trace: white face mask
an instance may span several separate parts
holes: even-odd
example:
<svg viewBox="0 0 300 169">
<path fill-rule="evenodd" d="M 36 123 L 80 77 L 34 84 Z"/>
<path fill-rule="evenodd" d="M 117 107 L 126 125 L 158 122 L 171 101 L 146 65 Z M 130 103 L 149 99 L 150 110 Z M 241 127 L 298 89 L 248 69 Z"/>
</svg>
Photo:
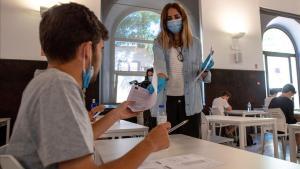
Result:
<svg viewBox="0 0 300 169">
<path fill-rule="evenodd" d="M 152 76 L 148 76 L 148 79 L 151 83 L 152 81 Z"/>
</svg>

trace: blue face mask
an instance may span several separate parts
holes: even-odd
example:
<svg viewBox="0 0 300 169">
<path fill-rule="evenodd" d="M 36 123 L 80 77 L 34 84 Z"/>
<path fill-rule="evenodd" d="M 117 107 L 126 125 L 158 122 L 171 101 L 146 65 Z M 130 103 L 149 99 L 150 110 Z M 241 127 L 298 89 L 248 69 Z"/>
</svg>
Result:
<svg viewBox="0 0 300 169">
<path fill-rule="evenodd" d="M 152 76 L 148 76 L 148 79 L 151 83 L 152 81 Z"/>
<path fill-rule="evenodd" d="M 87 89 L 92 78 L 94 73 L 94 67 L 90 65 L 88 69 L 83 71 L 82 76 L 82 87 L 83 89 Z"/>
<path fill-rule="evenodd" d="M 175 19 L 177 20 L 173 20 L 167 21 L 167 26 L 168 30 L 175 34 L 175 33 L 179 33 L 182 29 L 182 19 Z"/>
</svg>

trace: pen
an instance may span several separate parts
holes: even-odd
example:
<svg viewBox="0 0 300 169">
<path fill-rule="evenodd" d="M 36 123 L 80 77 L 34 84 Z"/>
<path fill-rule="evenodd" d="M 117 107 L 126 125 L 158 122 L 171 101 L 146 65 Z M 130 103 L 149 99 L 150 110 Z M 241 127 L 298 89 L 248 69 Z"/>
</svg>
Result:
<svg viewBox="0 0 300 169">
<path fill-rule="evenodd" d="M 170 133 L 182 126 L 188 122 L 190 120 L 185 120 L 180 123 L 171 128 L 168 132 L 169 133 Z"/>
</svg>

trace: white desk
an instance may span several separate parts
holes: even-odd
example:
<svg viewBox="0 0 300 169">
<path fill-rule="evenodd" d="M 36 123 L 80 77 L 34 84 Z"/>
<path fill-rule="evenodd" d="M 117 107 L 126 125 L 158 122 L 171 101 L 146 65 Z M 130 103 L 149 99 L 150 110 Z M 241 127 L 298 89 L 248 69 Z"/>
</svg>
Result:
<svg viewBox="0 0 300 169">
<path fill-rule="evenodd" d="M 0 118 L 0 127 L 7 125 L 6 126 L 6 143 L 10 142 L 9 141 L 10 127 L 10 118 Z"/>
<path fill-rule="evenodd" d="M 259 118 L 249 117 L 229 116 L 212 115 L 210 116 L 206 116 L 206 117 L 209 122 L 209 123 L 213 124 L 213 128 L 215 124 L 215 123 L 220 124 L 225 124 L 237 126 L 239 127 L 239 141 L 240 147 L 241 149 L 245 149 L 245 141 L 246 127 L 253 126 L 272 126 L 273 130 L 274 153 L 274 157 L 278 157 L 278 143 L 277 132 L 276 119 L 272 118 Z"/>
<path fill-rule="evenodd" d="M 225 112 L 225 114 L 231 115 L 244 116 L 242 117 L 249 116 L 255 116 L 259 115 L 261 117 L 265 115 L 267 115 L 270 113 L 266 112 L 265 112 L 261 110 L 253 110 L 249 111 L 245 110 L 233 110 L 229 112 Z"/>
<path fill-rule="evenodd" d="M 297 153 L 296 149 L 297 147 L 296 143 L 295 136 L 296 133 L 300 133 L 300 125 L 298 124 L 289 124 L 288 127 L 289 137 L 290 153 L 290 161 L 292 162 L 296 162 L 296 151 Z"/>
<path fill-rule="evenodd" d="M 112 138 L 116 137 L 129 136 L 143 136 L 147 135 L 148 131 L 148 127 L 134 123 L 123 120 L 121 120 L 117 122 L 102 135 L 101 138 L 108 137 L 112 137 Z"/>
<path fill-rule="evenodd" d="M 195 153 L 206 158 L 213 159 L 225 164 L 212 169 L 299 169 L 300 165 L 286 161 L 250 152 L 245 151 L 227 146 L 210 142 L 203 140 L 198 139 L 183 135 L 170 135 L 170 148 L 157 152 L 151 154 L 146 160 L 150 160 L 159 159 L 167 157 L 192 153 Z M 127 138 L 129 139 L 103 140 L 96 141 L 95 146 L 96 151 L 101 155 L 102 159 L 105 163 L 116 159 L 120 157 L 126 153 L 142 140 L 144 138 Z"/>
</svg>

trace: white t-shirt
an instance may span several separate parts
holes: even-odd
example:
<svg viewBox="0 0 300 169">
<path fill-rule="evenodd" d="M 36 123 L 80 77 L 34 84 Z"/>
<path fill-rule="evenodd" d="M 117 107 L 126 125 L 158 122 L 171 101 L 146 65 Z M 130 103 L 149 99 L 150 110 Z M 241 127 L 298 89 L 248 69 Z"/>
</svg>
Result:
<svg viewBox="0 0 300 169">
<path fill-rule="evenodd" d="M 167 84 L 167 95 L 170 96 L 183 96 L 184 94 L 184 88 L 183 69 L 183 62 L 179 61 L 177 57 L 179 53 L 178 52 L 173 46 L 170 50 L 169 55 L 170 59 L 169 60 L 169 68 L 170 72 L 169 73 L 169 78 Z"/>
<path fill-rule="evenodd" d="M 223 97 L 219 97 L 214 99 L 212 104 L 212 108 L 217 108 L 221 114 L 224 114 L 225 109 L 229 107 L 230 107 L 230 106 L 227 100 L 222 98 Z"/>
</svg>

